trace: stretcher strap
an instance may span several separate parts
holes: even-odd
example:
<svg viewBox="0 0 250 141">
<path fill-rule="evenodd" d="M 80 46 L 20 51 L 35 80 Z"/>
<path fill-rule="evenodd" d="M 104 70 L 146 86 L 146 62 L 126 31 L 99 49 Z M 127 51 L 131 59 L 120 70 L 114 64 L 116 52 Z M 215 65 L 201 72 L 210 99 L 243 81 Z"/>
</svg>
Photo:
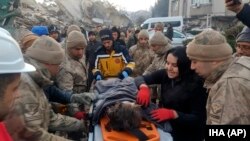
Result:
<svg viewBox="0 0 250 141">
<path fill-rule="evenodd" d="M 139 141 L 145 141 L 149 139 L 145 134 L 145 133 L 141 131 L 141 130 L 137 128 L 138 129 L 131 129 L 128 131 L 139 139 Z"/>
</svg>

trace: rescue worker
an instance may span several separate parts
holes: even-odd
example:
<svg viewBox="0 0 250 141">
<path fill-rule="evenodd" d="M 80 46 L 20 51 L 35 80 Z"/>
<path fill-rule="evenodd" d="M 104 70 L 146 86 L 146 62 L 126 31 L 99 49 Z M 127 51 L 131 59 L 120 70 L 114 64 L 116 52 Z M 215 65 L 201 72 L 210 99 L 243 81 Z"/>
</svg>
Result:
<svg viewBox="0 0 250 141">
<path fill-rule="evenodd" d="M 6 30 L 0 28 L 0 43 L 2 47 L 0 49 L 0 108 L 0 140 L 3 141 L 22 140 L 19 136 L 20 131 L 24 128 L 22 125 L 22 118 L 21 118 L 17 115 L 16 114 L 14 117 L 6 116 L 11 114 L 15 97 L 19 94 L 18 88 L 20 81 L 21 77 L 21 73 L 35 71 L 35 69 L 32 65 L 25 63 L 21 52 L 20 48 L 17 43 Z M 18 138 L 13 138 L 13 134 L 17 134 L 16 137 Z M 10 54 L 7 53 L 12 53 Z M 14 132 L 11 131 L 16 131 Z"/>
<path fill-rule="evenodd" d="M 235 124 L 250 124 L 250 94 L 249 96 L 250 88 L 250 65 L 250 58 L 245 56 L 233 58 L 232 55 L 232 49 L 228 43 L 223 35 L 216 31 L 211 29 L 207 29 L 199 34 L 188 44 L 187 49 L 187 55 L 191 60 L 191 69 L 195 70 L 196 73 L 205 79 L 204 85 L 209 93 L 207 103 L 207 124 L 211 125 L 212 124 Z"/>
<path fill-rule="evenodd" d="M 85 61 L 85 51 L 84 51 L 87 45 L 86 39 L 82 33 L 78 31 L 73 31 L 69 33 L 66 43 L 67 49 L 66 47 L 66 52 L 67 52 L 61 65 L 60 68 L 59 74 L 57 76 L 57 84 L 60 89 L 73 93 L 82 93 L 87 91 L 87 69 Z"/>
<path fill-rule="evenodd" d="M 163 69 L 165 66 L 165 57 L 167 52 L 171 47 L 170 41 L 167 37 L 166 38 L 162 32 L 157 31 L 149 41 L 149 43 L 152 49 L 156 55 L 155 54 L 154 59 L 151 65 L 149 66 L 148 67 L 143 74 L 148 74 L 160 69 Z"/>
<path fill-rule="evenodd" d="M 166 37 L 165 37 L 163 33 L 159 31 L 156 31 L 153 36 L 149 41 L 149 43 L 154 53 L 155 53 L 154 58 L 152 62 L 146 69 L 143 74 L 144 75 L 150 74 L 151 73 L 157 70 L 164 69 L 165 67 L 165 60 L 167 51 L 171 48 L 170 40 Z M 151 85 L 152 89 L 151 88 L 151 93 L 152 97 L 151 98 L 152 102 L 156 103 L 161 90 L 159 85 L 156 87 Z"/>
<path fill-rule="evenodd" d="M 65 50 L 66 46 L 67 36 L 68 36 L 70 32 L 74 31 L 78 31 L 81 32 L 81 30 L 79 26 L 77 25 L 71 25 L 67 28 L 66 33 L 66 37 L 65 38 L 61 43 L 62 48 L 64 48 Z"/>
<path fill-rule="evenodd" d="M 147 31 L 146 30 L 142 30 L 139 32 L 138 39 L 139 39 L 138 43 L 130 48 L 129 51 L 130 56 L 132 57 L 135 63 L 135 68 L 134 68 L 132 76 L 134 77 L 142 75 L 146 69 L 152 62 L 154 58 L 154 53 L 150 48 L 148 41 L 149 39 L 149 35 Z"/>
<path fill-rule="evenodd" d="M 74 30 L 70 32 L 69 32 L 68 36 L 66 40 L 66 48 L 65 50 L 66 54 L 62 63 L 61 62 L 59 73 L 57 74 L 56 81 L 57 86 L 62 90 L 72 94 L 72 95 L 76 95 L 72 97 L 78 97 L 80 100 L 80 97 L 85 98 L 87 98 L 88 93 L 83 93 L 87 91 L 87 68 L 85 60 L 85 49 L 87 45 L 87 42 L 83 34 L 79 31 Z M 84 113 L 86 107 L 86 112 L 88 112 L 87 108 L 91 105 L 85 105 L 88 103 L 83 103 L 80 105 L 84 105 L 84 109 L 80 109 L 78 103 L 70 103 L 68 104 L 67 105 L 67 115 L 76 117 L 78 119 L 82 119 L 86 117 L 85 111 Z M 79 132 L 73 133 L 68 133 L 68 136 L 74 139 L 81 138 L 81 135 L 75 135 L 79 133 Z M 56 110 L 57 109 L 64 106 L 55 106 L 58 104 L 53 104 Z M 79 95 L 81 94 L 82 96 Z"/>
<path fill-rule="evenodd" d="M 173 35 L 173 28 L 170 22 L 169 24 L 168 22 L 167 27 L 167 31 L 168 32 L 164 33 L 164 28 L 165 26 L 163 22 L 158 22 L 155 24 L 154 31 L 157 32 L 158 31 L 163 33 L 170 41 L 172 41 Z"/>
<path fill-rule="evenodd" d="M 125 46 L 120 45 L 118 44 L 114 44 L 114 43 L 111 30 L 107 29 L 104 29 L 100 31 L 100 36 L 103 45 L 97 49 L 95 56 L 95 68 L 92 70 L 95 80 L 100 80 L 109 78 L 114 77 L 118 77 L 122 79 L 127 77 L 132 74 L 135 64 L 132 60 Z"/>
<path fill-rule="evenodd" d="M 59 141 L 68 140 L 61 137 L 55 135 L 48 132 L 48 130 L 53 131 L 82 131 L 86 128 L 83 122 L 74 118 L 54 113 L 43 91 L 43 87 L 45 87 L 52 84 L 51 78 L 55 76 L 58 72 L 59 68 L 59 64 L 63 61 L 64 54 L 59 43 L 58 43 L 53 39 L 47 36 L 42 36 L 37 39 L 27 51 L 25 55 L 25 61 L 33 65 L 37 70 L 34 72 L 27 73 L 23 73 L 21 77 L 21 81 L 19 89 L 21 95 L 16 99 L 15 106 L 23 116 L 25 120 L 25 125 L 29 133 L 23 132 L 23 136 L 29 136 L 31 135 L 36 138 L 37 141 Z"/>
</svg>

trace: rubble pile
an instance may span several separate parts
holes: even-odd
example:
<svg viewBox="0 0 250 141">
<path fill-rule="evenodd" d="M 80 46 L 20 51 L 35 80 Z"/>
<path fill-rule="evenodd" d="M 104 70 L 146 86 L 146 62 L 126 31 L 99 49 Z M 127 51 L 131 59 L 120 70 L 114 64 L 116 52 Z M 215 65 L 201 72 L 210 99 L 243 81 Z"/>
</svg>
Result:
<svg viewBox="0 0 250 141">
<path fill-rule="evenodd" d="M 74 2 L 69 0 L 47 0 L 43 3 L 37 3 L 36 0 L 3 0 L 0 5 L 0 15 L 1 13 L 0 19 L 1 27 L 3 27 L 10 31 L 11 33 L 16 32 L 20 28 L 24 27 L 30 30 L 33 25 L 48 25 L 53 24 L 57 26 L 61 29 L 68 25 L 72 24 L 76 24 L 82 27 L 86 30 L 90 30 L 94 27 L 101 24 L 108 26 L 127 26 L 131 24 L 131 20 L 125 15 L 120 13 L 114 6 L 109 3 L 105 1 L 95 0 L 74 0 Z"/>
</svg>

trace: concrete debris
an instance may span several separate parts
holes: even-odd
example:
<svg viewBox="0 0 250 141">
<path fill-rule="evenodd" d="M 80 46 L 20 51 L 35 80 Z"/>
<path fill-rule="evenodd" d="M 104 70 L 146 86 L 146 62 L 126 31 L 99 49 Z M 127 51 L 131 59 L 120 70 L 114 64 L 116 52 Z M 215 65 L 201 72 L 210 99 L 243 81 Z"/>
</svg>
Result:
<svg viewBox="0 0 250 141">
<path fill-rule="evenodd" d="M 47 0 L 43 3 L 37 3 L 36 0 L 4 0 L 7 2 L 1 4 L 0 14 L 1 14 L 0 18 L 0 22 L 1 26 L 9 30 L 10 32 L 15 29 L 24 28 L 31 29 L 33 25 L 48 25 L 53 24 L 57 26 L 61 29 L 71 24 L 76 24 L 85 29 L 86 30 L 91 30 L 96 26 L 101 24 L 105 26 L 123 26 L 125 27 L 132 23 L 131 21 L 126 15 L 119 13 L 119 11 L 115 9 L 115 7 L 109 3 L 98 0 L 76 0 L 72 1 L 68 0 Z M 20 3 L 14 8 L 9 4 L 14 2 Z M 9 16 L 6 18 L 5 16 Z"/>
</svg>

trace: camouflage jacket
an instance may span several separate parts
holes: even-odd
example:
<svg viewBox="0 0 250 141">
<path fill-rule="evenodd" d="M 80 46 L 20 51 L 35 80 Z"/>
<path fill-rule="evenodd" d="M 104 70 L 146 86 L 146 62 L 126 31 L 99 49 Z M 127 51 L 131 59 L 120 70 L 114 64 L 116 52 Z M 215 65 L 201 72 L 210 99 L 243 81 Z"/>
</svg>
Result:
<svg viewBox="0 0 250 141">
<path fill-rule="evenodd" d="M 85 61 L 84 62 L 85 58 L 86 57 L 83 57 L 84 59 L 80 59 L 79 61 L 73 59 L 68 55 L 66 55 L 64 61 L 61 65 L 60 68 L 59 74 L 58 74 L 56 79 L 58 86 L 60 89 L 75 93 L 81 93 L 86 92 L 87 88 L 87 69 Z"/>
<path fill-rule="evenodd" d="M 207 104 L 207 124 L 250 124 L 250 94 L 249 96 L 250 90 L 250 57 L 241 57 L 239 58 L 235 58 L 232 60 L 230 60 L 215 70 L 206 80 L 204 84 L 207 89 L 208 89 L 209 93 Z"/>
<path fill-rule="evenodd" d="M 129 49 L 129 53 L 130 55 L 133 59 L 135 63 L 135 68 L 134 68 L 132 76 L 134 77 L 142 75 L 143 73 L 146 69 L 152 62 L 154 58 L 154 53 L 149 47 L 149 45 L 145 46 L 141 46 L 138 44 L 133 46 Z"/>
<path fill-rule="evenodd" d="M 60 42 L 61 46 L 65 51 L 66 49 L 66 44 L 67 36 L 65 39 Z"/>
<path fill-rule="evenodd" d="M 61 141 L 68 140 L 61 137 L 52 134 L 48 132 L 48 128 L 52 131 L 76 131 L 84 129 L 84 125 L 81 121 L 71 117 L 65 116 L 58 114 L 56 114 L 52 111 L 51 106 L 46 98 L 42 88 L 44 86 L 51 83 L 50 79 L 50 74 L 47 69 L 43 68 L 41 64 L 34 60 L 30 58 L 26 58 L 26 61 L 35 66 L 37 70 L 36 72 L 23 73 L 21 77 L 21 82 L 19 88 L 20 95 L 17 98 L 15 104 L 19 111 L 23 115 L 25 123 L 25 127 L 27 128 L 27 132 L 23 132 L 24 136 L 34 136 L 36 139 L 36 141 Z"/>
<path fill-rule="evenodd" d="M 170 44 L 162 48 L 160 48 L 157 52 L 156 50 L 154 58 L 150 66 L 148 66 L 148 68 L 144 71 L 143 75 L 149 74 L 157 70 L 163 69 L 165 68 L 166 58 L 166 54 L 167 52 L 170 48 Z"/>
</svg>

